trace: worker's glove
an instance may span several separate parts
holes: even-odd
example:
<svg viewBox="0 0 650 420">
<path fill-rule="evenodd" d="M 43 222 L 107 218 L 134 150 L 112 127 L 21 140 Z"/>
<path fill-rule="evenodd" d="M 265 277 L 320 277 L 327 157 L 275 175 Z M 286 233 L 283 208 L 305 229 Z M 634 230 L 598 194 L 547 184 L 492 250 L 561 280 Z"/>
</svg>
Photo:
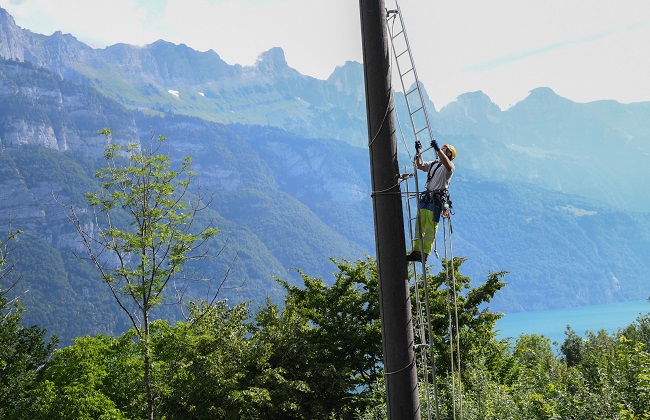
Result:
<svg viewBox="0 0 650 420">
<path fill-rule="evenodd" d="M 421 142 L 418 140 L 415 141 L 415 146 L 416 152 L 419 152 L 421 150 L 422 146 Z"/>
<path fill-rule="evenodd" d="M 439 151 L 439 147 L 437 142 L 434 138 L 431 142 L 431 147 L 437 152 Z"/>
</svg>

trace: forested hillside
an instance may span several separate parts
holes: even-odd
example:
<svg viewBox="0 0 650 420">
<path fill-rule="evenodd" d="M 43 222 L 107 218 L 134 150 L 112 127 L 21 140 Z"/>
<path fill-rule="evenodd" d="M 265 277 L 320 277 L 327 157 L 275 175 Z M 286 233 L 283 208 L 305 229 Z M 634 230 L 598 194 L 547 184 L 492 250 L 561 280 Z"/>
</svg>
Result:
<svg viewBox="0 0 650 420">
<path fill-rule="evenodd" d="M 167 133 L 176 157 L 194 149 L 197 177 L 203 188 L 214 194 L 211 209 L 201 217 L 211 220 L 221 231 L 214 246 L 223 249 L 219 258 L 204 268 L 207 274 L 218 277 L 228 274 L 228 288 L 221 293 L 235 302 L 250 300 L 260 303 L 268 296 L 277 302 L 282 295 L 272 276 L 296 281 L 295 267 L 330 281 L 332 269 L 327 256 L 354 259 L 375 252 L 369 194 L 362 174 L 368 170 L 363 150 L 328 141 L 310 141 L 310 147 L 303 147 L 304 140 L 279 130 L 245 127 L 224 127 L 182 117 L 165 120 L 143 118 L 141 129 L 144 137 L 152 125 Z M 458 175 L 453 193 L 454 254 L 468 258 L 464 268 L 472 278 L 483 279 L 489 271 L 509 270 L 508 285 L 490 306 L 497 311 L 515 311 L 566 307 L 605 302 L 631 300 L 650 293 L 644 276 L 648 269 L 650 217 L 593 205 L 578 197 L 550 192 L 525 183 L 497 183 Z M 61 206 L 53 201 L 82 204 L 85 193 L 98 190 L 94 172 L 102 162 L 33 145 L 5 158 L 4 181 L 8 198 L 20 195 L 30 198 L 31 207 L 7 207 L 7 214 L 22 214 L 12 224 L 24 230 L 14 256 L 21 263 L 14 274 L 23 277 L 15 292 L 30 290 L 22 298 L 27 309 L 24 319 L 62 337 L 66 343 L 75 336 L 99 331 L 120 333 L 125 328 L 96 273 L 71 253 L 80 247 Z M 188 141 L 176 152 L 177 140 L 191 126 L 196 139 L 215 138 L 208 146 Z M 257 152 L 253 145 L 264 142 Z M 241 166 L 257 170 L 240 171 Z"/>
</svg>

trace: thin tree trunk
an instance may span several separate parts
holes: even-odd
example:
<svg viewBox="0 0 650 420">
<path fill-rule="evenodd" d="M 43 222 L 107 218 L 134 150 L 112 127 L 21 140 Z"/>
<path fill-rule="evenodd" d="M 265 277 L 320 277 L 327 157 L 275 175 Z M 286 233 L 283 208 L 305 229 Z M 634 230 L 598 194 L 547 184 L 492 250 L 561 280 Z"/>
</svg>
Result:
<svg viewBox="0 0 650 420">
<path fill-rule="evenodd" d="M 143 338 L 144 352 L 144 378 L 147 400 L 147 408 L 148 420 L 154 420 L 154 404 L 151 383 L 151 369 L 150 346 L 150 336 L 148 316 L 148 311 L 143 309 L 144 327 L 144 334 Z"/>
</svg>

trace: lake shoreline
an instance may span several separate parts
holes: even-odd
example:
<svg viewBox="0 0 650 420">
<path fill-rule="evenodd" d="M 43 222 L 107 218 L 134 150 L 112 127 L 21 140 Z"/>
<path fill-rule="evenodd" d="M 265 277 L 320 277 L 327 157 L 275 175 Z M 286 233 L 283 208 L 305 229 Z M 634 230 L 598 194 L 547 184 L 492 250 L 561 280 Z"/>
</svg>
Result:
<svg viewBox="0 0 650 420">
<path fill-rule="evenodd" d="M 496 323 L 497 337 L 501 339 L 510 338 L 513 343 L 520 334 L 531 334 L 542 335 L 552 340 L 557 348 L 564 340 L 567 325 L 583 338 L 586 331 L 595 332 L 604 329 L 611 334 L 631 324 L 640 316 L 650 313 L 650 302 L 646 299 L 642 300 L 595 305 L 571 308 L 512 313 L 505 315 Z"/>
</svg>

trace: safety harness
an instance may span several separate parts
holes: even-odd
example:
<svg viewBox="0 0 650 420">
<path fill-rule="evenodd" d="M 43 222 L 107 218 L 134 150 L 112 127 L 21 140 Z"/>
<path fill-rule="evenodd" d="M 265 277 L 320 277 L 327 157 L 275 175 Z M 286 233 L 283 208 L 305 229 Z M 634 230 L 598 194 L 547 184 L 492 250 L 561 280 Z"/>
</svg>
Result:
<svg viewBox="0 0 650 420">
<path fill-rule="evenodd" d="M 450 197 L 448 189 L 447 188 L 432 191 L 426 190 L 420 194 L 420 203 L 425 204 L 429 204 L 434 201 L 434 197 L 438 197 L 441 203 L 442 210 L 449 210 L 450 214 L 454 214 L 452 205 L 452 201 Z M 431 166 L 428 173 L 427 180 L 427 185 L 434 176 L 437 170 L 443 165 L 440 161 L 435 161 Z"/>
</svg>

